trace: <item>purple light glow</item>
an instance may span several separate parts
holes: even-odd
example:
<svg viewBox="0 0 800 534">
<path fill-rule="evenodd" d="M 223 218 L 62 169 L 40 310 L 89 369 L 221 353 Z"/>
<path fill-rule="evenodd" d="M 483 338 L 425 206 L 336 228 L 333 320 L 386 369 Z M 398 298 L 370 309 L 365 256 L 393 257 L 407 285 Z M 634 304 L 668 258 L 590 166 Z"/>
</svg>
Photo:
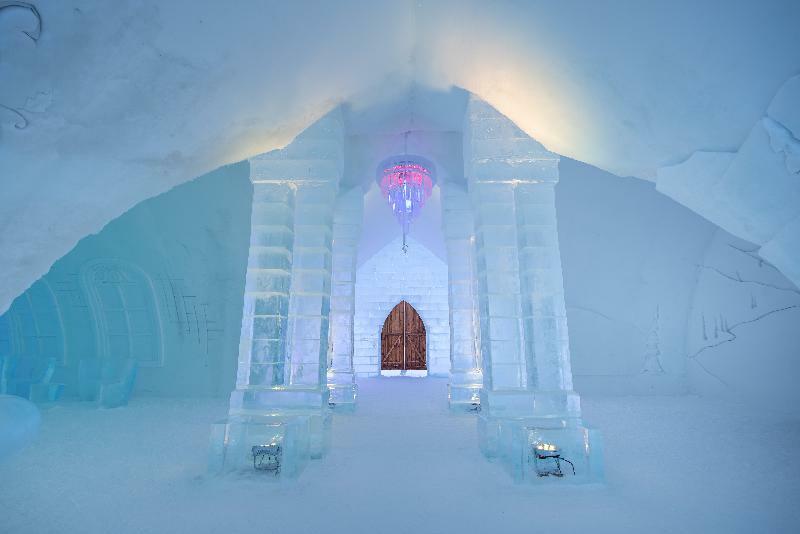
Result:
<svg viewBox="0 0 800 534">
<path fill-rule="evenodd" d="M 432 192 L 433 183 L 430 172 L 427 168 L 417 163 L 404 161 L 392 165 L 384 169 L 382 178 L 380 182 L 382 193 L 388 201 L 389 205 L 403 229 L 404 238 L 408 232 L 411 221 L 417 216 Z"/>
</svg>

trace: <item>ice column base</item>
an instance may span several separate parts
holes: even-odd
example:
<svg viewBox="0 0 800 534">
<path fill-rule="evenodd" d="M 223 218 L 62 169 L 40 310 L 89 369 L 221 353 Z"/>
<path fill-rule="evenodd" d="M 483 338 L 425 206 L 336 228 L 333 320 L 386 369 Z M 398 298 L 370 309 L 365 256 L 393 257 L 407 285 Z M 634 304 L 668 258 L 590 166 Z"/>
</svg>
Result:
<svg viewBox="0 0 800 534">
<path fill-rule="evenodd" d="M 356 405 L 357 391 L 357 387 L 356 383 L 344 384 L 329 383 L 330 394 L 329 403 L 331 407 L 338 411 L 345 410 L 354 410 Z"/>
<path fill-rule="evenodd" d="M 210 441 L 209 472 L 216 474 L 234 473 L 263 475 L 267 477 L 290 479 L 298 478 L 311 456 L 311 440 L 312 426 L 309 416 L 295 416 L 284 418 L 269 416 L 233 416 L 227 419 L 213 424 Z M 268 458 L 260 451 L 266 451 L 270 453 Z"/>
<path fill-rule="evenodd" d="M 553 484 L 573 484 L 602 483 L 604 479 L 602 439 L 598 431 L 585 426 L 579 418 L 532 417 L 515 419 L 494 418 L 480 415 L 478 423 L 480 449 L 488 458 L 500 461 L 516 483 Z"/>
<path fill-rule="evenodd" d="M 450 379 L 448 386 L 448 394 L 449 406 L 452 411 L 479 411 L 481 402 L 480 394 L 483 383 L 481 369 L 476 369 L 470 372 L 452 373 Z"/>
<path fill-rule="evenodd" d="M 449 406 L 452 411 L 476 411 L 480 409 L 480 393 L 481 385 L 458 385 L 448 384 L 448 390 Z"/>
<path fill-rule="evenodd" d="M 274 475 L 286 478 L 296 478 L 310 459 L 320 459 L 330 450 L 331 440 L 331 414 L 322 415 L 296 415 L 286 416 L 264 415 L 243 415 L 233 416 L 212 425 L 210 444 L 209 472 L 216 474 L 232 472 L 248 472 L 257 473 L 270 470 Z M 279 472 L 267 469 L 260 469 L 257 465 L 259 458 L 254 458 L 254 448 L 276 446 L 280 447 Z"/>
</svg>

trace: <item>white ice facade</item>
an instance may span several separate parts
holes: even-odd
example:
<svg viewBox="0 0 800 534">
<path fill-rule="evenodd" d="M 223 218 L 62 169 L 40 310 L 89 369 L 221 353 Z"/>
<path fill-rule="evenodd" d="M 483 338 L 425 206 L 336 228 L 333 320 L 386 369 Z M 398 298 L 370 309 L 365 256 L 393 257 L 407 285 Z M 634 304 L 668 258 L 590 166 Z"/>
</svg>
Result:
<svg viewBox="0 0 800 534">
<path fill-rule="evenodd" d="M 487 103 L 471 96 L 466 107 L 463 132 L 464 181 L 440 184 L 447 265 L 418 245 L 405 257 L 395 242 L 355 270 L 363 201 L 361 188 L 340 191 L 347 141 L 341 112 L 337 108 L 300 135 L 286 148 L 250 159 L 253 194 L 250 239 L 236 387 L 231 395 L 229 418 L 215 425 L 212 434 L 211 469 L 218 472 L 245 469 L 273 469 L 288 477 L 296 476 L 309 458 L 321 458 L 329 446 L 331 407 L 352 407 L 356 397 L 355 375 L 376 375 L 380 370 L 380 327 L 396 302 L 404 299 L 416 307 L 428 329 L 428 372 L 450 375 L 450 407 L 477 411 L 480 447 L 487 457 L 500 457 L 516 480 L 536 480 L 552 456 L 541 452 L 555 449 L 574 464 L 577 481 L 595 480 L 602 475 L 597 435 L 582 425 L 579 398 L 572 388 L 567 322 L 557 230 L 554 187 L 558 181 L 558 159 Z"/>
<path fill-rule="evenodd" d="M 432 252 L 414 240 L 409 238 L 409 248 L 406 254 L 399 253 L 402 243 L 400 237 L 390 243 L 363 264 L 357 271 L 356 287 L 354 368 L 358 376 L 375 376 L 381 373 L 381 356 L 380 333 L 387 315 L 402 299 L 411 304 L 420 315 L 426 327 L 428 370 L 431 375 L 446 376 L 450 371 L 450 340 L 447 291 L 448 285 L 448 266 Z"/>
</svg>

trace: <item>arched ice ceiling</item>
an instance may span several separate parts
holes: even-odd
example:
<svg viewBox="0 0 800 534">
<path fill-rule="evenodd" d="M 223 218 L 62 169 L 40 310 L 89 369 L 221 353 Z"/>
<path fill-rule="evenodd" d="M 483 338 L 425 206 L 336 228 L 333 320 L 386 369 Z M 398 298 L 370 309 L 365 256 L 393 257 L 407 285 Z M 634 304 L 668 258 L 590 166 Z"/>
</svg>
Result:
<svg viewBox="0 0 800 534">
<path fill-rule="evenodd" d="M 0 312 L 82 237 L 97 230 L 135 204 L 216 167 L 285 145 L 297 132 L 336 105 L 366 91 L 374 95 L 411 82 L 444 90 L 456 85 L 484 98 L 551 150 L 617 174 L 652 179 L 660 166 L 681 162 L 696 150 L 733 150 L 739 147 L 782 83 L 800 69 L 800 1 L 752 0 L 645 2 L 639 0 L 565 1 L 561 2 L 450 0 L 304 2 L 157 0 L 102 2 L 83 0 L 34 0 L 44 21 L 38 43 L 20 31 L 35 26 L 30 14 L 17 8 L 0 11 L 0 215 Z"/>
</svg>

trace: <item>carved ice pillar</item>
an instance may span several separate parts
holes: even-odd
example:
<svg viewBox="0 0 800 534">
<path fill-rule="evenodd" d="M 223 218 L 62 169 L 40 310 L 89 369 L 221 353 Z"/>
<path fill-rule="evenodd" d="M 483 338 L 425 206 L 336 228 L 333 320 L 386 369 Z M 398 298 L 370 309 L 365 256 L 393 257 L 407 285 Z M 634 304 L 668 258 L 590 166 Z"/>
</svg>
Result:
<svg viewBox="0 0 800 534">
<path fill-rule="evenodd" d="M 480 403 L 480 390 L 483 379 L 480 362 L 478 321 L 474 221 L 470 200 L 466 189 L 457 184 L 445 183 L 441 185 L 443 216 L 443 228 L 447 251 L 449 291 L 450 352 L 451 366 L 448 388 L 450 407 L 455 409 L 460 408 L 472 408 Z"/>
<path fill-rule="evenodd" d="M 253 469 L 255 465 L 266 465 L 268 455 L 253 459 L 254 447 L 280 446 L 283 476 L 295 476 L 308 457 L 320 457 L 325 451 L 330 432 L 326 373 L 331 282 L 331 259 L 333 208 L 342 171 L 343 133 L 340 112 L 335 110 L 301 133 L 288 147 L 255 157 L 250 160 L 253 195 L 251 221 L 251 238 L 246 277 L 236 388 L 231 394 L 229 418 L 215 426 L 212 435 L 211 469 L 215 471 Z"/>
<path fill-rule="evenodd" d="M 332 288 L 330 314 L 330 342 L 329 351 L 330 357 L 327 378 L 330 391 L 330 403 L 338 407 L 354 407 L 357 389 L 353 369 L 355 292 L 355 285 L 358 243 L 360 235 L 363 216 L 363 191 L 358 187 L 339 196 L 336 202 L 333 224 L 333 237 Z"/>
<path fill-rule="evenodd" d="M 558 157 L 549 160 L 543 159 L 537 160 L 539 182 L 519 183 L 515 189 L 515 202 L 523 325 L 526 359 L 529 364 L 529 381 L 538 393 L 540 403 L 549 394 L 550 410 L 559 413 L 580 415 L 579 397 L 572 390 L 572 379 L 561 261 L 557 231 L 554 187 L 558 180 Z"/>
<path fill-rule="evenodd" d="M 468 105 L 464 130 L 465 169 L 475 216 L 478 298 L 480 314 L 481 352 L 484 376 L 479 423 L 480 447 L 487 456 L 497 456 L 505 460 L 516 480 L 543 478 L 537 469 L 554 462 L 536 461 L 536 446 L 555 444 L 563 456 L 576 462 L 576 481 L 596 480 L 601 474 L 599 438 L 582 424 L 579 396 L 573 391 L 561 264 L 558 242 L 554 187 L 558 180 L 558 156 L 548 151 L 487 103 L 473 97 Z"/>
</svg>

